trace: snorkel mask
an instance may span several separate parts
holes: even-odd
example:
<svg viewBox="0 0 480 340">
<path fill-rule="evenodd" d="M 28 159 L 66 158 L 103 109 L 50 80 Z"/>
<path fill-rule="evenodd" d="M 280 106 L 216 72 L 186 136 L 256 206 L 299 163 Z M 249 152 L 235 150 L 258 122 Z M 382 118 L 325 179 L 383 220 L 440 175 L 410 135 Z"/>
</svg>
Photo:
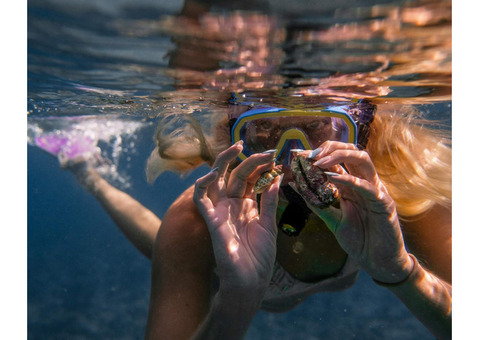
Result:
<svg viewBox="0 0 480 340">
<path fill-rule="evenodd" d="M 242 152 L 238 157 L 241 161 L 253 154 L 271 149 L 276 149 L 276 164 L 290 164 L 290 149 L 314 149 L 326 141 L 330 140 L 356 144 L 360 149 L 364 149 L 368 140 L 369 126 L 373 120 L 375 112 L 375 106 L 365 101 L 361 101 L 352 105 L 332 106 L 314 110 L 289 110 L 281 108 L 268 107 L 256 108 L 244 112 L 236 119 L 231 119 L 231 138 L 232 144 L 242 140 L 244 143 Z"/>
</svg>

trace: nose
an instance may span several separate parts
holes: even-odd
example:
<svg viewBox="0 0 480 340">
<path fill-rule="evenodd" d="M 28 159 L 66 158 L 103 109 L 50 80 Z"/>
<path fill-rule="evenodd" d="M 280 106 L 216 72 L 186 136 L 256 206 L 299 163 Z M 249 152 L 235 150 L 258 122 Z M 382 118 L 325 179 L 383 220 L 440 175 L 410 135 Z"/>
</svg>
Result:
<svg viewBox="0 0 480 340">
<path fill-rule="evenodd" d="M 281 150 L 278 150 L 277 153 L 276 163 L 286 165 L 290 164 L 292 157 L 292 150 L 298 149 L 302 150 L 309 149 L 309 145 L 305 145 L 299 140 L 286 140 Z"/>
</svg>

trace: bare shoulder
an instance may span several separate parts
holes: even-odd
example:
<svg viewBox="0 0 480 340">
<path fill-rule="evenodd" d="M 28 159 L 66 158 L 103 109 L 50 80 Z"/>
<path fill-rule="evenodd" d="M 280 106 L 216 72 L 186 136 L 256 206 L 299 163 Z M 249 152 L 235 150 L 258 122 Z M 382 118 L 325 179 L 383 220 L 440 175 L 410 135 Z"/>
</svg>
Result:
<svg viewBox="0 0 480 340">
<path fill-rule="evenodd" d="M 198 262 L 200 255 L 200 259 L 210 262 L 213 260 L 213 252 L 208 229 L 196 207 L 193 201 L 193 187 L 190 187 L 171 205 L 164 217 L 155 244 L 156 250 L 163 259 L 175 257 L 179 260 L 182 258 L 194 257 Z M 205 265 L 210 265 L 213 263 L 205 263 Z"/>
<path fill-rule="evenodd" d="M 183 193 L 171 206 L 164 217 L 156 239 L 153 251 L 151 291 L 149 316 L 146 335 L 146 339 L 179 339 L 190 338 L 207 314 L 211 299 L 213 279 L 214 257 L 208 230 L 192 199 L 193 195 L 193 187 Z"/>
<path fill-rule="evenodd" d="M 419 216 L 407 221 L 402 221 L 402 230 L 407 247 L 410 252 L 415 255 L 422 265 L 439 276 L 446 281 L 451 282 L 452 260 L 452 216 L 451 209 L 437 205 L 427 212 Z"/>
</svg>

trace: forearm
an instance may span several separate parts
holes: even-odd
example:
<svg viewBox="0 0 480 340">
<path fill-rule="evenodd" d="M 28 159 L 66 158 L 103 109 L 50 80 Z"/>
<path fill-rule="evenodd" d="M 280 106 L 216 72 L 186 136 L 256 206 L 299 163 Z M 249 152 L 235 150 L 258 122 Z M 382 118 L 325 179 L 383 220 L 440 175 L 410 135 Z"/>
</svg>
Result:
<svg viewBox="0 0 480 340">
<path fill-rule="evenodd" d="M 423 269 L 416 259 L 412 256 L 415 262 L 415 266 L 411 274 L 405 281 L 398 284 L 383 284 L 376 281 L 376 283 L 387 288 L 398 297 L 417 318 L 439 339 L 450 339 L 452 335 L 452 292 L 451 285 L 440 279 L 434 275 Z"/>
<path fill-rule="evenodd" d="M 156 235 L 161 224 L 161 220 L 151 211 L 145 207 L 129 195 L 111 185 L 99 175 L 95 173 L 90 175 L 87 188 L 97 199 L 121 231 L 141 253 L 151 259 L 152 255 L 152 250 Z"/>
<path fill-rule="evenodd" d="M 261 301 L 263 296 L 262 292 L 255 293 L 250 292 L 234 297 L 230 294 L 223 294 L 219 291 L 214 298 L 209 313 L 193 338 L 195 340 L 210 339 L 242 339 L 244 338 L 253 319 L 256 313 L 260 308 Z"/>
</svg>

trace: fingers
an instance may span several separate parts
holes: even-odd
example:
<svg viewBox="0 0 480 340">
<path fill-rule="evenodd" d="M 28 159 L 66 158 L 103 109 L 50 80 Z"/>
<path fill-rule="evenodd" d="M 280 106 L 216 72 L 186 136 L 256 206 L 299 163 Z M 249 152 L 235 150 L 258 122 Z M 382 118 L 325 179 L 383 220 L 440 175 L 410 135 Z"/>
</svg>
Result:
<svg viewBox="0 0 480 340">
<path fill-rule="evenodd" d="M 272 170 L 274 166 L 274 162 L 272 160 L 272 162 L 262 165 L 256 168 L 252 174 L 247 178 L 244 197 L 248 197 L 252 198 L 256 196 L 258 194 L 257 193 L 253 191 L 253 189 L 257 181 L 263 173 L 267 172 Z"/>
<path fill-rule="evenodd" d="M 213 168 L 209 173 L 202 177 L 196 180 L 194 189 L 193 200 L 203 217 L 207 219 L 209 212 L 215 207 L 211 200 L 208 196 L 208 189 L 211 184 L 217 179 L 218 175 L 218 168 Z"/>
<path fill-rule="evenodd" d="M 275 156 L 273 152 L 266 153 L 254 154 L 239 164 L 232 172 L 229 178 L 229 184 L 227 190 L 227 195 L 230 197 L 242 198 L 246 196 L 253 196 L 252 186 L 263 171 L 264 172 L 272 168 Z"/>
<path fill-rule="evenodd" d="M 325 169 L 330 168 L 342 163 L 346 166 L 349 172 L 354 176 L 364 179 L 373 183 L 377 183 L 378 179 L 375 167 L 370 157 L 367 152 L 358 150 L 355 145 L 346 143 L 331 141 L 327 141 L 320 146 L 321 151 L 317 153 L 313 159 L 316 159 L 315 165 Z"/>
<path fill-rule="evenodd" d="M 332 166 L 327 168 L 329 172 L 340 174 L 348 174 L 348 173 L 345 168 L 338 164 L 336 164 Z"/>
<path fill-rule="evenodd" d="M 384 200 L 389 195 L 383 185 L 376 185 L 368 181 L 348 174 L 341 175 L 329 176 L 329 180 L 333 183 L 337 185 L 342 185 L 348 187 L 354 191 L 366 200 L 376 204 L 381 202 L 385 203 Z M 393 201 L 390 197 L 389 201 Z"/>
<path fill-rule="evenodd" d="M 215 205 L 225 194 L 225 176 L 228 169 L 229 165 L 239 154 L 243 148 L 243 142 L 241 141 L 236 143 L 230 147 L 219 154 L 215 160 L 213 164 L 212 169 L 217 169 L 218 176 L 216 184 L 208 186 L 208 194 Z"/>
<path fill-rule="evenodd" d="M 328 154 L 335 150 L 339 149 L 352 150 L 358 150 L 358 148 L 354 144 L 335 141 L 327 141 L 323 143 L 322 144 L 319 148 L 315 149 L 313 153 L 315 154 L 315 151 L 317 151 L 317 156 L 314 157 L 317 159 L 320 157 L 325 154 Z"/>
<path fill-rule="evenodd" d="M 218 172 L 220 176 L 224 176 L 228 168 L 229 163 L 232 161 L 239 155 L 243 148 L 243 141 L 239 141 L 220 153 L 215 160 L 212 166 L 212 168 L 214 168 L 218 167 Z"/>
<path fill-rule="evenodd" d="M 218 168 L 214 168 L 207 174 L 196 181 L 194 189 L 193 200 L 206 223 L 210 236 L 216 260 L 218 265 L 228 257 L 233 247 L 238 244 L 238 235 L 234 226 L 228 223 L 228 217 L 230 214 L 230 206 L 227 212 L 223 211 L 225 215 L 220 215 L 208 194 L 209 187 L 218 180 Z"/>
<path fill-rule="evenodd" d="M 260 206 L 259 223 L 275 236 L 276 236 L 278 229 L 276 223 L 276 214 L 278 203 L 278 194 L 281 183 L 283 179 L 283 175 L 276 177 L 271 186 L 264 191 L 262 195 Z"/>
<path fill-rule="evenodd" d="M 215 206 L 219 200 L 225 196 L 242 198 L 246 196 L 246 192 L 251 192 L 253 196 L 253 185 L 260 175 L 273 167 L 275 154 L 272 150 L 259 154 L 253 155 L 241 163 L 230 175 L 230 182 L 227 189 L 224 184 L 226 172 L 231 161 L 235 159 L 241 151 L 244 143 L 238 142 L 218 155 L 213 165 L 213 169 L 206 175 L 196 181 L 194 193 L 194 201 L 204 213 Z"/>
<path fill-rule="evenodd" d="M 315 207 L 311 207 L 309 206 L 312 211 L 323 220 L 329 229 L 335 234 L 336 234 L 339 225 L 342 218 L 343 213 L 341 208 L 336 208 L 332 206 L 326 207 L 328 208 L 320 209 Z"/>
</svg>

